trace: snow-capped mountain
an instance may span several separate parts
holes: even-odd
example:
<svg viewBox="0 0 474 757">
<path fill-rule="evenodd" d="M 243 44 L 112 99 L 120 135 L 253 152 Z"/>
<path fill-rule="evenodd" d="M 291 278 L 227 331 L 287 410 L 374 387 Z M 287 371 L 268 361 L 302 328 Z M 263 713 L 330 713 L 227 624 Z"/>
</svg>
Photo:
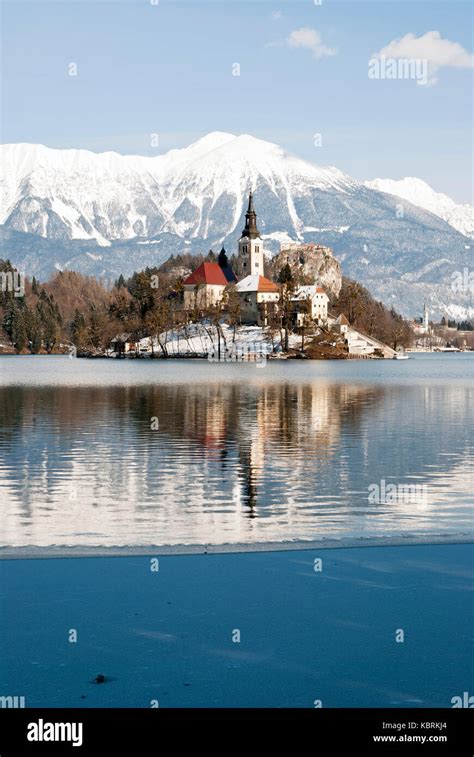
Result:
<svg viewBox="0 0 474 757">
<path fill-rule="evenodd" d="M 468 310 L 472 304 L 472 295 L 461 296 L 451 291 L 451 273 L 470 264 L 470 240 L 438 216 L 405 199 L 402 217 L 398 211 L 399 198 L 349 177 L 334 167 L 320 167 L 289 154 L 276 145 L 250 136 L 213 132 L 185 148 L 154 157 L 124 156 L 112 152 L 97 154 L 84 150 L 56 150 L 39 145 L 17 144 L 0 146 L 0 169 L 2 257 L 8 257 L 30 276 L 47 277 L 54 269 L 69 268 L 111 279 L 160 262 L 178 252 L 206 252 L 224 245 L 230 254 L 236 250 L 249 190 L 253 189 L 259 227 L 267 250 L 274 254 L 286 240 L 313 242 L 332 247 L 343 266 L 343 272 L 367 285 L 376 296 L 406 313 L 419 313 L 426 297 L 433 312 L 448 312 L 452 304 Z"/>
<path fill-rule="evenodd" d="M 0 222 L 9 228 L 55 239 L 95 239 L 99 244 L 109 245 L 111 241 L 154 236 L 158 233 L 170 233 L 185 238 L 209 238 L 221 207 L 225 214 L 225 228 L 219 227 L 218 235 L 227 235 L 241 222 L 243 204 L 249 188 L 265 184 L 274 195 L 284 199 L 286 207 L 286 228 L 291 234 L 304 232 L 304 221 L 298 215 L 292 201 L 302 187 L 343 191 L 358 184 L 334 168 L 320 168 L 289 155 L 276 145 L 246 135 L 236 136 L 215 131 L 188 147 L 150 158 L 109 153 L 97 154 L 84 150 L 57 150 L 38 145 L 18 144 L 1 146 L 0 151 L 2 200 Z"/>
<path fill-rule="evenodd" d="M 467 204 L 458 204 L 445 194 L 437 192 L 423 180 L 411 176 L 400 180 L 382 179 L 376 179 L 365 182 L 366 186 L 394 195 L 428 211 L 440 217 L 461 233 L 474 239 L 474 206 Z"/>
</svg>

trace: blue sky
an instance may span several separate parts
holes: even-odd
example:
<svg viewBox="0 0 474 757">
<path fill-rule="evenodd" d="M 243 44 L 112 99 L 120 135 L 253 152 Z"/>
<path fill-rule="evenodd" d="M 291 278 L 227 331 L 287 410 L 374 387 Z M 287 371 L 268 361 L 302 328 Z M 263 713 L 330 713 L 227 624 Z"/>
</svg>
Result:
<svg viewBox="0 0 474 757">
<path fill-rule="evenodd" d="M 373 80 L 368 77 L 368 60 L 391 42 L 411 33 L 417 38 L 433 30 L 472 54 L 472 10 L 469 3 L 379 0 L 375 2 L 323 0 L 320 6 L 312 2 L 256 0 L 249 2 L 160 0 L 156 6 L 149 0 L 85 2 L 3 1 L 2 142 L 38 142 L 54 147 L 81 147 L 99 151 L 112 149 L 124 153 L 154 154 L 185 145 L 213 130 L 252 134 L 277 143 L 304 158 L 320 164 L 331 164 L 358 178 L 419 176 L 458 201 L 472 201 L 472 69 L 465 65 L 440 67 L 434 84 L 422 87 L 413 80 Z M 150 134 L 159 134 L 159 147 L 151 147 Z M 69 63 L 77 64 L 77 76 L 69 76 Z M 233 63 L 240 64 L 240 76 L 232 76 Z M 320 43 L 311 49 L 311 35 L 315 32 Z M 322 135 L 322 146 L 314 145 L 314 134 Z"/>
</svg>

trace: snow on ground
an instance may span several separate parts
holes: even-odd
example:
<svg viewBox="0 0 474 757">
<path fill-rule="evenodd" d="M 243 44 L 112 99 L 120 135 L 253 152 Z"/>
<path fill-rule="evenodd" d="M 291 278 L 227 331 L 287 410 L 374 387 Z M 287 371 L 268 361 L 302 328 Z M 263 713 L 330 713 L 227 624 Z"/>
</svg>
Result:
<svg viewBox="0 0 474 757">
<path fill-rule="evenodd" d="M 188 324 L 180 329 L 176 329 L 162 333 L 159 338 L 153 337 L 153 351 L 157 354 L 161 354 L 162 350 L 159 343 L 164 344 L 168 355 L 185 357 L 192 356 L 206 357 L 218 350 L 218 337 L 216 325 L 207 323 Z M 261 353 L 281 352 L 281 341 L 279 332 L 273 335 L 273 343 L 269 330 L 256 326 L 237 326 L 234 339 L 234 327 L 221 323 L 221 354 L 225 352 L 226 347 L 231 351 L 247 353 Z M 152 354 L 151 337 L 146 337 L 140 341 L 139 348 L 141 355 Z M 301 342 L 301 336 L 291 334 L 289 340 L 290 347 L 298 348 Z M 226 343 L 222 344 L 222 335 Z"/>
</svg>

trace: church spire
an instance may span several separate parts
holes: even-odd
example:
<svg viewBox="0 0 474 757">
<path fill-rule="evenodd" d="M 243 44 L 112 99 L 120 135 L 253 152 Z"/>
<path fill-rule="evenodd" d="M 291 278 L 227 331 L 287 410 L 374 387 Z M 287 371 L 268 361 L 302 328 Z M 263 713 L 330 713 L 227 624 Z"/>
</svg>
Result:
<svg viewBox="0 0 474 757">
<path fill-rule="evenodd" d="M 256 215 L 254 208 L 253 201 L 253 193 L 250 189 L 249 196 L 249 201 L 247 213 Z"/>
<path fill-rule="evenodd" d="M 245 227 L 242 233 L 242 237 L 246 237 L 252 239 L 260 236 L 257 228 L 256 219 L 256 213 L 254 208 L 253 199 L 253 194 L 250 190 L 249 197 L 248 208 L 246 214 L 246 218 Z"/>
</svg>

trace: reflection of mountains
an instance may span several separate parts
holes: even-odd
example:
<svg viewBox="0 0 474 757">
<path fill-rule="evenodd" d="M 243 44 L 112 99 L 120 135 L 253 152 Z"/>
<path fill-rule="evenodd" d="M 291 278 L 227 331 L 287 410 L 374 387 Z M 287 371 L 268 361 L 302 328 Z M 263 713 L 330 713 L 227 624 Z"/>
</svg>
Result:
<svg viewBox="0 0 474 757">
<path fill-rule="evenodd" d="M 192 509 L 190 528 L 209 526 L 217 526 L 237 512 L 251 516 L 283 518 L 290 524 L 294 508 L 325 506 L 325 515 L 349 507 L 367 508 L 367 485 L 384 478 L 398 481 L 444 475 L 460 464 L 473 448 L 472 394 L 467 386 L 373 386 L 322 383 L 302 384 L 262 383 L 258 384 L 214 384 L 71 388 L 63 387 L 34 388 L 8 387 L 1 390 L 0 481 L 3 502 L 16 527 L 32 518 L 38 508 L 49 512 L 94 513 L 94 523 L 104 522 L 104 529 L 116 518 L 133 513 L 134 522 L 149 521 L 154 509 L 167 516 L 171 528 L 177 511 Z M 151 431 L 151 417 L 159 418 L 159 431 Z M 97 516 L 97 510 L 108 507 L 108 513 Z"/>
</svg>

